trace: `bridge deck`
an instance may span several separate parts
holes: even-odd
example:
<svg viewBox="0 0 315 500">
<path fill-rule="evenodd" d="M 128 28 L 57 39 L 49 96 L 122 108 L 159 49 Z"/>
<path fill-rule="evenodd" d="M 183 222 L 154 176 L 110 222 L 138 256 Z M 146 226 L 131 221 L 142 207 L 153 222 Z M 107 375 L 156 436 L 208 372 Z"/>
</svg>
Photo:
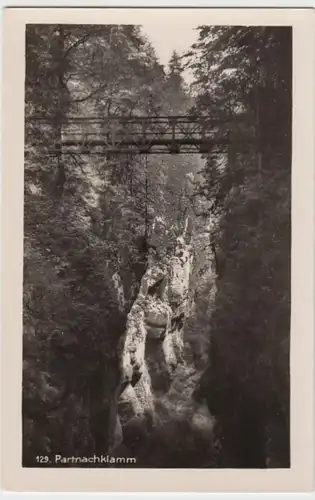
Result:
<svg viewBox="0 0 315 500">
<path fill-rule="evenodd" d="M 115 154 L 165 154 L 206 153 L 218 146 L 226 145 L 230 142 L 228 128 L 225 134 L 219 133 L 218 122 L 207 117 L 183 116 L 118 116 L 98 117 L 72 117 L 63 122 L 61 137 L 56 138 L 55 127 L 56 120 L 52 118 L 34 117 L 30 119 L 39 141 L 42 133 L 49 138 L 51 154 L 92 154 L 105 155 L 110 153 Z"/>
</svg>

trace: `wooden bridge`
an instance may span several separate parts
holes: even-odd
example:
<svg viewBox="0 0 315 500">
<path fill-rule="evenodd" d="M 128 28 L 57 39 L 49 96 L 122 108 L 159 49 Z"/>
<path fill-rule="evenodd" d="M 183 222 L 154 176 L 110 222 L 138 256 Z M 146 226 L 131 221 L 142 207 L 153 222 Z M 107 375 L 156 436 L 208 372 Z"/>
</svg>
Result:
<svg viewBox="0 0 315 500">
<path fill-rule="evenodd" d="M 200 154 L 207 153 L 230 142 L 228 128 L 222 134 L 222 120 L 216 121 L 207 117 L 183 116 L 108 116 L 104 117 L 70 117 L 58 124 L 59 138 L 56 134 L 56 120 L 40 117 L 33 117 L 28 119 L 32 124 L 32 128 L 35 132 L 39 146 L 42 134 L 49 138 L 49 153 L 54 154 L 104 155 L 131 154 Z"/>
</svg>

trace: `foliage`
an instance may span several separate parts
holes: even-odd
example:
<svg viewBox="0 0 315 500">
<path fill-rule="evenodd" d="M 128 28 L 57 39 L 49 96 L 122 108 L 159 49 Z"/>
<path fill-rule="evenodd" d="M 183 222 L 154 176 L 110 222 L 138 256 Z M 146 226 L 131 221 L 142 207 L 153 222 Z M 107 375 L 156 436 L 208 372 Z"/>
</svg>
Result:
<svg viewBox="0 0 315 500">
<path fill-rule="evenodd" d="M 25 131 L 23 420 L 23 465 L 36 467 L 36 456 L 54 453 L 79 456 L 106 453 L 117 410 L 117 389 L 120 383 L 118 353 L 128 314 L 147 264 L 150 230 L 154 217 L 158 215 L 174 238 L 189 212 L 192 222 L 193 249 L 195 256 L 190 292 L 196 304 L 185 327 L 187 372 L 175 376 L 171 391 L 157 402 L 158 426 L 147 433 L 142 428 L 136 449 L 140 466 L 191 467 L 242 467 L 289 466 L 290 236 L 291 92 L 291 29 L 278 27 L 200 26 L 198 39 L 185 58 L 174 52 L 166 69 L 159 62 L 152 46 L 140 27 L 129 25 L 28 25 L 26 32 Z M 68 117 L 99 115 L 143 115 L 192 113 L 215 121 L 212 132 L 219 145 L 202 159 L 195 157 L 101 157 L 61 155 L 59 143 Z M 206 399 L 211 414 L 217 419 L 216 431 L 222 447 L 221 451 L 212 430 L 194 426 L 192 394 L 200 370 L 204 368 L 209 344 L 209 361 L 195 398 Z M 195 74 L 190 93 L 182 76 L 186 65 Z M 124 288 L 124 306 L 118 296 L 114 276 L 118 276 Z M 123 429 L 133 435 L 131 441 L 138 437 L 136 429 Z M 43 116 L 50 119 L 49 124 L 38 119 Z M 53 143 L 56 155 L 49 154 Z"/>
<path fill-rule="evenodd" d="M 199 188 L 199 194 L 211 201 L 215 229 L 212 233 L 212 244 L 217 267 L 217 292 L 214 309 L 210 322 L 210 363 L 202 381 L 202 393 L 208 399 L 209 409 L 220 419 L 229 466 L 246 467 L 265 467 L 270 460 L 284 467 L 289 465 L 289 400 L 290 388 L 289 365 L 290 303 L 290 214 L 291 118 L 291 34 L 290 28 L 208 27 L 204 26 L 199 29 L 199 38 L 189 55 L 189 64 L 195 74 L 196 111 L 219 118 L 218 133 L 224 136 L 229 129 L 231 144 L 221 149 L 219 156 L 214 152 L 208 156 L 204 173 L 204 181 Z M 272 439 L 279 440 L 272 451 Z"/>
<path fill-rule="evenodd" d="M 58 145 L 63 132 L 63 124 L 69 117 L 99 115 L 159 113 L 166 101 L 171 101 L 173 95 L 168 95 L 168 84 L 172 78 L 159 63 L 152 47 L 139 27 L 124 25 L 29 25 L 26 31 L 25 134 L 25 222 L 24 297 L 23 462 L 27 467 L 36 465 L 36 456 L 53 453 L 81 455 L 107 452 L 112 415 L 115 410 L 115 395 L 120 382 L 117 354 L 119 339 L 124 332 L 126 317 L 134 299 L 146 265 L 148 231 L 154 216 L 160 214 L 172 223 L 179 216 L 167 194 L 169 162 L 152 157 L 147 166 L 143 159 L 126 157 L 112 158 L 61 155 Z M 125 292 L 124 311 L 119 302 L 113 278 L 116 272 L 119 276 Z M 181 177 L 177 174 L 172 186 L 180 192 Z M 55 156 L 49 152 L 55 142 Z M 178 162 L 174 168 L 178 172 L 182 165 Z M 42 117 L 51 119 L 49 123 L 43 122 Z"/>
</svg>

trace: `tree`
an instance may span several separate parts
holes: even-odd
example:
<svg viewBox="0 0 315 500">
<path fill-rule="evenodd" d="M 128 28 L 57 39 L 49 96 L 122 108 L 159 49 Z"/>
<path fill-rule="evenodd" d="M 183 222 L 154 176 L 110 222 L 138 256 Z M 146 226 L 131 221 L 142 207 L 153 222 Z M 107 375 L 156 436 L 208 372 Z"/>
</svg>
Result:
<svg viewBox="0 0 315 500">
<path fill-rule="evenodd" d="M 169 226 L 184 212 L 177 204 L 180 196 L 184 197 L 181 173 L 194 167 L 191 158 L 183 165 L 178 161 L 151 156 L 145 169 L 144 158 L 119 156 L 95 157 L 91 155 L 64 155 L 60 149 L 60 138 L 70 126 L 70 118 L 95 115 L 140 115 L 166 113 L 176 108 L 176 92 L 169 85 L 171 77 L 158 62 L 154 49 L 138 27 L 130 25 L 29 25 L 26 33 L 25 136 L 25 203 L 24 316 L 23 433 L 23 465 L 36 466 L 36 456 L 49 454 L 78 455 L 102 454 L 107 452 L 117 415 L 117 390 L 120 384 L 118 352 L 119 341 L 125 330 L 126 316 L 134 300 L 147 264 L 147 233 L 154 216 L 161 215 Z M 169 171 L 173 168 L 176 172 L 173 184 L 175 194 L 170 192 Z M 184 110 L 188 97 L 182 89 L 181 97 Z M 82 132 L 88 133 L 96 130 L 88 125 Z"/>
<path fill-rule="evenodd" d="M 183 69 L 182 67 L 180 55 L 174 50 L 169 61 L 168 68 L 168 77 L 169 79 L 172 83 L 175 89 L 176 86 L 178 91 L 182 89 L 183 85 L 183 79 L 182 75 Z"/>
<path fill-rule="evenodd" d="M 224 139 L 228 131 L 231 142 L 227 150 L 225 145 L 208 155 L 201 191 L 212 204 L 211 213 L 216 226 L 212 236 L 212 243 L 221 261 L 221 268 L 218 272 L 216 301 L 209 326 L 210 336 L 209 366 L 202 381 L 202 392 L 208 400 L 210 410 L 218 417 L 222 430 L 224 448 L 227 455 L 227 467 L 265 467 L 269 463 L 286 468 L 290 463 L 289 443 L 290 385 L 289 356 L 290 334 L 290 210 L 291 146 L 291 85 L 292 75 L 291 32 L 290 28 L 214 27 L 202 26 L 199 30 L 199 38 L 189 54 L 189 64 L 195 75 L 196 110 L 203 115 L 218 118 L 217 134 Z"/>
<path fill-rule="evenodd" d="M 110 436 L 111 419 L 115 409 L 115 395 L 120 380 L 117 346 L 125 326 L 125 317 L 137 291 L 137 286 L 144 271 L 145 263 L 139 237 L 144 234 L 145 223 L 142 209 L 137 207 L 144 181 L 142 167 L 133 159 L 99 159 L 93 161 L 88 157 L 62 155 L 58 145 L 69 117 L 101 113 L 144 113 L 148 90 L 159 103 L 158 78 L 163 79 L 163 73 L 148 42 L 136 26 L 30 25 L 26 34 L 26 61 L 25 228 L 24 297 L 23 464 L 34 466 L 36 455 L 51 453 L 82 455 L 89 453 L 105 453 Z M 117 272 L 125 288 L 125 309 L 121 309 L 113 277 Z M 158 75 L 156 88 L 149 85 L 153 74 Z M 52 145 L 56 146 L 55 156 L 51 154 Z M 47 116 L 51 121 L 42 121 Z"/>
</svg>

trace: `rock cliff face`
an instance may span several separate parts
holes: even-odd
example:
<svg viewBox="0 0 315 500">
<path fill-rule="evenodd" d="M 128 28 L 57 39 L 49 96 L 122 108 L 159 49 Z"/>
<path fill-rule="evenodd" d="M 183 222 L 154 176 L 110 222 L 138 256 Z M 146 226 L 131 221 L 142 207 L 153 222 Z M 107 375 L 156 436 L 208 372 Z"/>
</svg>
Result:
<svg viewBox="0 0 315 500">
<path fill-rule="evenodd" d="M 154 250 L 149 257 L 147 270 L 142 278 L 138 295 L 128 315 L 126 331 L 122 353 L 123 391 L 121 395 L 122 401 L 129 402 L 134 411 L 134 417 L 139 418 L 145 417 L 154 420 L 154 393 L 166 392 L 171 381 L 173 372 L 179 363 L 183 362 L 183 330 L 185 318 L 188 312 L 188 300 L 189 280 L 192 261 L 191 245 L 185 239 L 185 233 L 176 239 L 174 255 L 163 255 L 163 247 L 158 245 L 159 239 L 157 234 L 153 232 Z"/>
<path fill-rule="evenodd" d="M 190 287 L 194 272 L 194 258 L 195 250 L 192 239 L 191 221 L 187 218 L 181 232 L 176 228 L 167 229 L 162 218 L 157 216 L 152 225 L 149 238 L 149 253 L 146 271 L 142 277 L 138 293 L 127 315 L 125 334 L 122 339 L 119 351 L 121 366 L 121 384 L 117 391 L 116 397 L 112 412 L 111 427 L 110 452 L 120 453 L 122 448 L 134 453 L 141 439 L 166 422 L 178 419 L 189 421 L 192 428 L 200 427 L 200 431 L 211 428 L 212 420 L 203 402 L 195 403 L 193 399 L 193 392 L 199 376 L 193 361 L 189 361 L 184 333 L 195 311 L 194 298 L 194 285 Z M 117 273 L 112 280 L 122 309 L 125 303 L 123 286 Z"/>
</svg>

